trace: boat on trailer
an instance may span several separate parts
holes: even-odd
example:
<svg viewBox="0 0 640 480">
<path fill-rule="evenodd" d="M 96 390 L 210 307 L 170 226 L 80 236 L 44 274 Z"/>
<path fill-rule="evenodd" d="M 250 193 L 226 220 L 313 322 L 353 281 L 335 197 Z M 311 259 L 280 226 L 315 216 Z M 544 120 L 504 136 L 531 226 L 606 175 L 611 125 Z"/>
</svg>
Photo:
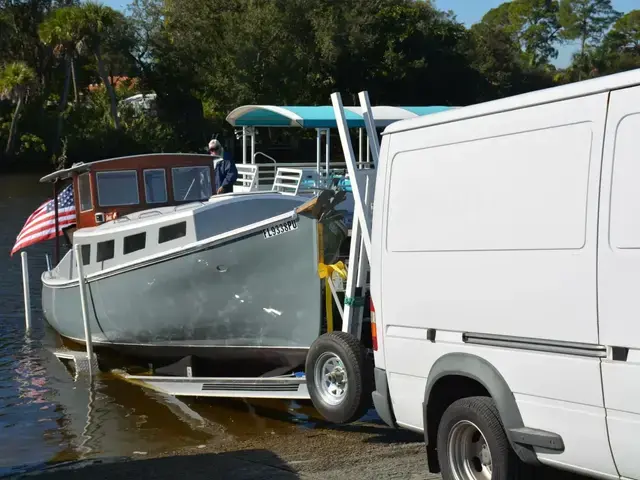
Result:
<svg viewBox="0 0 640 480">
<path fill-rule="evenodd" d="M 157 366 L 178 362 L 177 376 L 186 364 L 190 376 L 194 359 L 198 360 L 200 376 L 228 360 L 258 366 L 259 370 L 243 368 L 243 377 L 293 371 L 303 364 L 311 345 L 323 332 L 323 311 L 333 310 L 330 294 L 339 303 L 335 289 L 327 281 L 323 306 L 318 263 L 333 263 L 348 231 L 336 207 L 348 192 L 353 198 L 348 179 L 363 174 L 370 180 L 375 178 L 374 162 L 358 162 L 348 169 L 349 178 L 329 166 L 329 129 L 337 126 L 334 107 L 299 107 L 314 110 L 304 115 L 316 116 L 315 123 L 296 122 L 303 128 L 313 126 L 317 131 L 318 155 L 315 174 L 308 165 L 278 165 L 273 158 L 274 180 L 269 191 L 261 181 L 255 158 L 263 153 L 255 151 L 255 128 L 244 125 L 256 123 L 254 106 L 230 123 L 243 126 L 243 164 L 237 164 L 240 176 L 232 194 L 206 198 L 210 193 L 214 159 L 205 155 L 192 155 L 194 161 L 202 163 L 181 171 L 182 165 L 171 165 L 175 158 L 158 167 L 153 161 L 132 167 L 111 160 L 78 165 L 50 176 L 45 181 L 73 178 L 77 210 L 93 225 L 83 226 L 68 237 L 71 244 L 81 245 L 79 257 L 86 274 L 89 322 L 95 347 L 109 347 L 139 359 L 152 360 L 157 373 L 172 375 L 171 368 L 162 370 Z M 42 275 L 45 318 L 66 338 L 83 343 L 81 298 L 74 252 L 70 250 L 55 268 Z M 426 107 L 421 111 L 383 112 L 381 120 L 349 108 L 344 128 L 367 128 L 369 137 L 377 141 L 376 129 L 403 118 L 434 113 L 447 107 Z M 100 181 L 120 179 L 119 188 L 103 189 L 118 197 L 127 181 L 131 191 L 137 185 L 137 194 L 107 205 L 100 199 Z M 217 230 L 213 226 L 236 208 L 237 222 Z M 153 183 L 164 201 L 151 208 L 148 196 Z M 323 133 L 326 139 L 326 171 L 320 169 L 320 142 Z M 92 204 L 82 209 L 82 174 Z M 356 306 L 344 304 L 344 311 L 336 304 L 341 317 L 347 318 Z M 251 138 L 251 164 L 246 163 L 246 138 Z M 342 187 L 339 194 L 326 188 L 332 182 Z M 240 251 L 254 261 L 246 263 L 237 256 Z M 363 276 L 358 275 L 358 286 L 364 297 Z M 344 290 L 353 301 L 354 284 Z M 256 122 L 274 126 L 268 124 L 274 119 L 263 117 Z M 228 274 L 230 256 L 236 275 Z M 285 294 L 293 283 L 299 293 Z M 144 238 L 144 248 L 130 246 Z M 352 329 L 351 321 L 336 328 Z M 161 241 L 161 236 L 171 231 L 169 240 Z M 284 197 L 289 203 L 289 209 L 282 209 Z M 259 293 L 266 287 L 276 294 Z M 350 250 L 360 242 L 351 240 Z M 326 330 L 332 330 L 328 317 Z M 274 301 L 287 308 L 276 308 Z M 153 179 L 151 170 L 159 170 Z"/>
<path fill-rule="evenodd" d="M 184 156 L 130 157 L 79 165 L 42 178 L 44 182 L 71 178 L 79 223 L 67 237 L 70 244 L 81 246 L 79 260 L 71 248 L 55 266 L 42 274 L 42 307 L 47 322 L 65 339 L 84 344 L 84 326 L 81 312 L 77 262 L 81 262 L 86 281 L 92 339 L 96 347 L 109 347 L 132 358 L 160 366 L 170 364 L 188 356 L 196 358 L 203 369 L 215 362 L 230 360 L 246 369 L 292 368 L 303 363 L 307 349 L 322 329 L 321 284 L 317 273 L 319 260 L 334 261 L 348 231 L 335 207 L 344 196 L 337 191 L 327 191 L 310 199 L 287 191 L 248 191 L 211 196 L 212 158 L 204 155 Z M 153 200 L 161 205 L 149 209 Z"/>
</svg>

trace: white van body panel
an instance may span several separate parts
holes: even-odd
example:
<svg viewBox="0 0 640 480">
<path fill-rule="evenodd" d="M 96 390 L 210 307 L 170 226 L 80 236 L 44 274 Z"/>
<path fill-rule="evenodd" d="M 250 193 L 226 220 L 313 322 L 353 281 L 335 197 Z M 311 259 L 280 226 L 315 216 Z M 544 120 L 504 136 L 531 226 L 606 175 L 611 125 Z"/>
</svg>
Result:
<svg viewBox="0 0 640 480">
<path fill-rule="evenodd" d="M 597 344 L 596 271 L 597 209 L 587 210 L 588 200 L 597 206 L 601 153 L 608 95 L 600 95 L 535 107 L 392 135 L 388 163 L 390 175 L 387 183 L 382 287 L 386 328 L 399 321 L 402 326 L 467 331 Z"/>
<path fill-rule="evenodd" d="M 376 310 L 378 338 L 383 338 L 385 366 L 393 410 L 398 424 L 416 430 L 422 430 L 425 387 L 433 363 L 447 353 L 466 352 L 484 358 L 497 369 L 513 392 L 525 426 L 557 433 L 564 439 L 564 452 L 538 453 L 540 461 L 607 478 L 619 478 L 609 445 L 599 357 L 556 353 L 552 344 L 575 343 L 601 346 L 598 322 L 598 202 L 609 89 L 616 81 L 606 78 L 396 123 L 387 128 L 383 140 L 374 206 L 371 291 Z M 506 336 L 513 345 L 476 345 L 464 340 L 468 333 Z M 548 345 L 538 352 L 519 347 L 515 342 L 535 338 Z M 640 81 L 638 73 L 619 75 L 617 82 Z M 435 330 L 435 340 L 428 337 L 429 330 Z M 633 403 L 639 409 L 640 396 Z"/>
<path fill-rule="evenodd" d="M 611 357 L 603 361 L 602 372 L 604 394 L 611 446 L 620 474 L 628 478 L 640 478 L 640 448 L 636 435 L 640 428 L 640 86 L 611 92 L 604 151 L 600 215 L 599 268 L 599 293 L 600 337 L 603 344 L 629 349 L 625 360 Z"/>
</svg>

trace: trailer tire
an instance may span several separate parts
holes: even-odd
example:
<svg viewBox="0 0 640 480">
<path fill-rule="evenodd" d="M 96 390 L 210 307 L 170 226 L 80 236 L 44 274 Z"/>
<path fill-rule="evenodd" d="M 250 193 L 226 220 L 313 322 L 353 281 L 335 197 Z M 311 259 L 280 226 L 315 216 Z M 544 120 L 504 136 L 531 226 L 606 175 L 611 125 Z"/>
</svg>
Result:
<svg viewBox="0 0 640 480">
<path fill-rule="evenodd" d="M 351 423 L 364 416 L 371 404 L 371 396 L 373 389 L 373 366 L 371 360 L 367 357 L 366 350 L 357 338 L 345 332 L 335 331 L 320 336 L 311 346 L 306 359 L 305 368 L 308 389 L 313 405 L 323 418 L 333 423 L 340 424 Z"/>
<path fill-rule="evenodd" d="M 463 398 L 452 403 L 444 413 L 438 426 L 437 439 L 438 459 L 443 479 L 474 479 L 483 474 L 495 480 L 528 480 L 534 478 L 535 470 L 521 462 L 512 449 L 505 433 L 495 402 L 489 397 L 480 396 Z"/>
</svg>

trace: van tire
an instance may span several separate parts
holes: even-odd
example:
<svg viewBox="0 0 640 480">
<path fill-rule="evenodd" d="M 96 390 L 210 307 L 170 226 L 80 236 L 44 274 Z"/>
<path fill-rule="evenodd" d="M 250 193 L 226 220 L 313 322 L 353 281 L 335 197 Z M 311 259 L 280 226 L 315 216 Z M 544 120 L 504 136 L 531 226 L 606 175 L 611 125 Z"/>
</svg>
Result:
<svg viewBox="0 0 640 480">
<path fill-rule="evenodd" d="M 461 445 L 465 440 L 482 444 L 482 437 L 478 438 L 478 431 L 485 439 L 491 461 L 491 480 L 528 480 L 533 478 L 535 470 L 521 462 L 511 447 L 503 427 L 498 411 L 492 398 L 488 397 L 478 396 L 459 399 L 451 404 L 444 413 L 439 424 L 437 434 L 437 444 L 438 460 L 444 480 L 451 480 L 459 478 L 467 480 L 466 476 L 459 472 L 464 470 L 463 464 L 476 471 L 483 466 L 481 457 L 474 457 L 472 461 L 460 451 L 455 445 Z M 450 445 L 449 438 L 456 435 L 458 441 L 452 440 L 454 444 Z M 454 469 L 458 470 L 458 475 L 454 474 Z"/>
<path fill-rule="evenodd" d="M 312 343 L 307 356 L 305 366 L 307 386 L 313 405 L 323 418 L 333 423 L 340 424 L 351 423 L 361 418 L 368 410 L 372 402 L 371 397 L 373 389 L 373 368 L 371 360 L 367 358 L 366 350 L 357 338 L 345 332 L 339 331 L 334 331 L 322 335 Z M 337 376 L 324 382 L 320 380 L 323 376 L 322 372 L 328 372 Z M 346 388 L 339 388 L 345 386 L 343 373 L 346 373 Z"/>
</svg>

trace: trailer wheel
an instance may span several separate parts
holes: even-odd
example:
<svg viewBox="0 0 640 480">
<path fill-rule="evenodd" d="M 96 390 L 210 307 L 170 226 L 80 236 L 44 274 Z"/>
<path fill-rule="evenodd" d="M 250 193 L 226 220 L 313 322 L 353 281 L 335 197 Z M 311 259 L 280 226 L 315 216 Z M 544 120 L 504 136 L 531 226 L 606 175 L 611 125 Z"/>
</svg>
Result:
<svg viewBox="0 0 640 480">
<path fill-rule="evenodd" d="M 472 480 L 485 478 L 495 480 L 517 480 L 533 478 L 534 470 L 521 462 L 511 448 L 493 399 L 486 397 L 470 397 L 457 400 L 450 405 L 443 415 L 438 428 L 437 437 L 438 460 L 441 468 L 443 479 Z"/>
<path fill-rule="evenodd" d="M 373 380 L 372 363 L 367 357 L 365 349 L 356 337 L 339 330 L 321 335 L 312 345 L 307 356 L 305 367 L 308 388 L 313 405 L 326 420 L 337 424 L 350 423 L 359 419 L 366 413 L 371 403 L 371 395 L 373 388 Z"/>
</svg>

